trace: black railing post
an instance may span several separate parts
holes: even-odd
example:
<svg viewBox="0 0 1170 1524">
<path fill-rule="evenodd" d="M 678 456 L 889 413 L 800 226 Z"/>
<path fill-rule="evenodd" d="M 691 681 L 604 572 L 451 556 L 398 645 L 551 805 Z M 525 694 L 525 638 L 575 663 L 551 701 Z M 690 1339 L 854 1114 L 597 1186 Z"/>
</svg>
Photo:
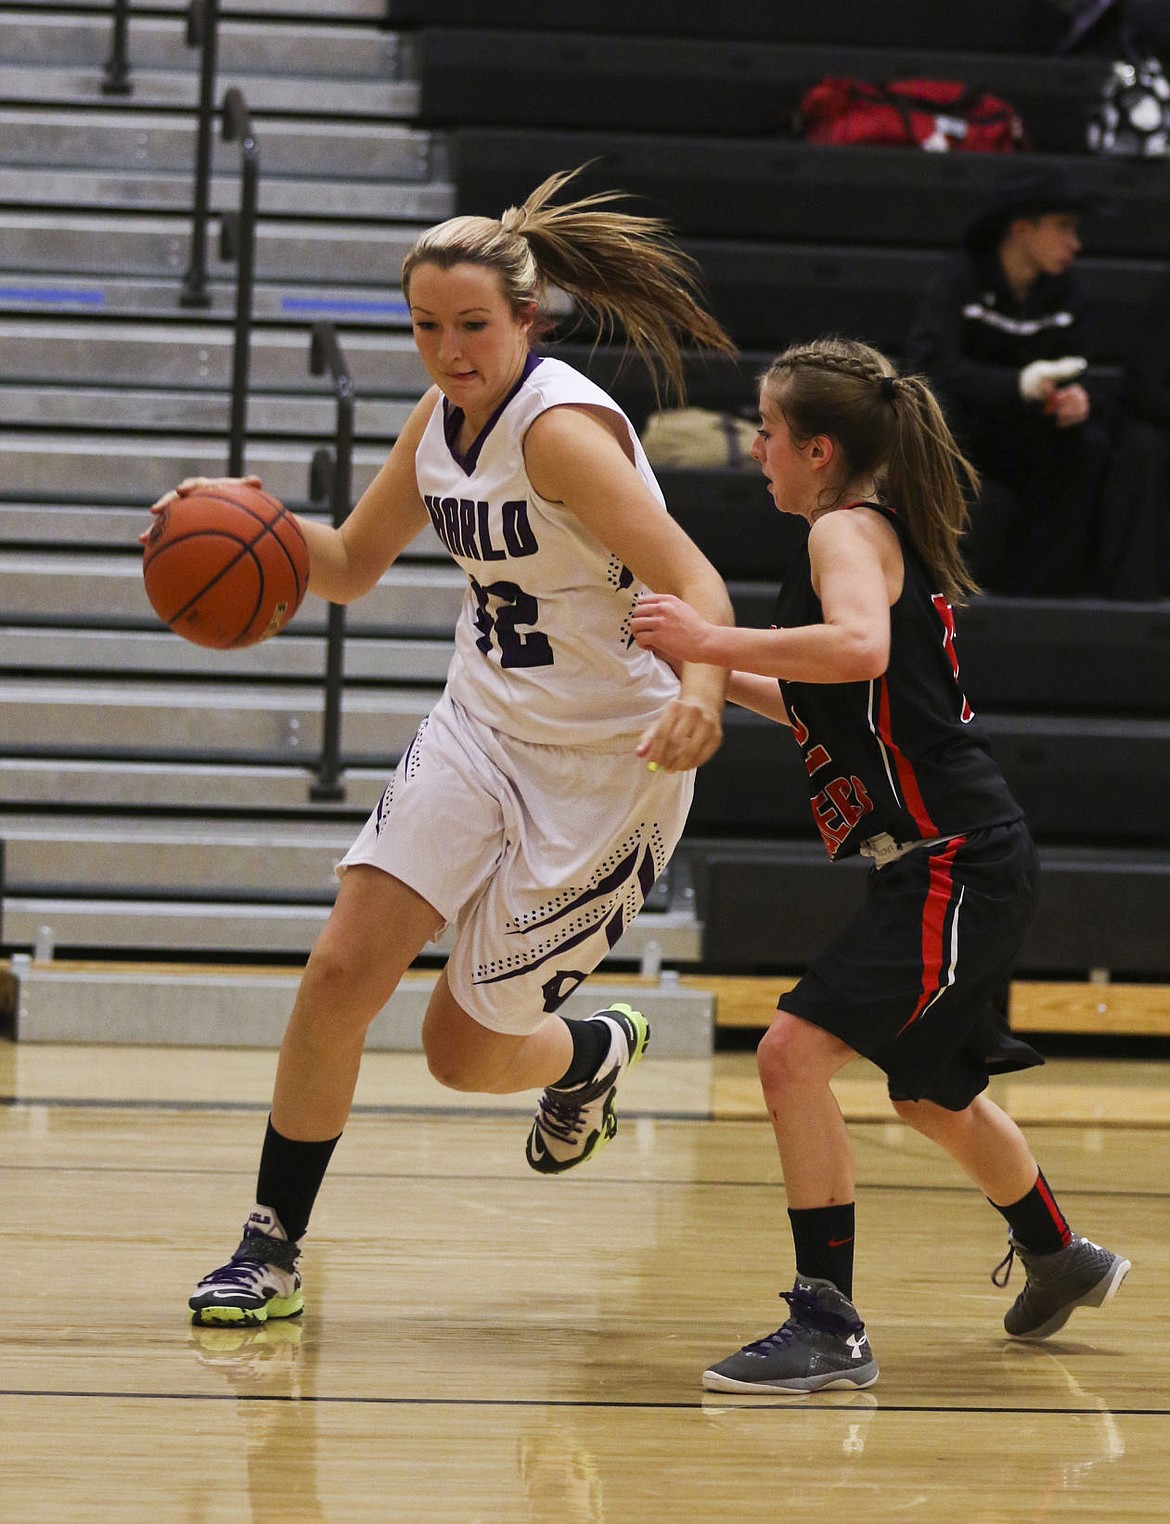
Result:
<svg viewBox="0 0 1170 1524">
<path fill-rule="evenodd" d="M 206 307 L 210 305 L 206 276 L 206 237 L 210 184 L 212 145 L 211 123 L 214 110 L 215 79 L 217 66 L 218 0 L 191 0 L 187 17 L 187 44 L 201 47 L 200 93 L 198 111 L 194 194 L 190 262 L 184 279 L 180 300 L 182 306 Z"/>
<path fill-rule="evenodd" d="M 310 476 L 310 497 L 315 501 L 330 499 L 333 527 L 340 528 L 350 511 L 354 422 L 354 396 L 352 380 L 332 322 L 319 322 L 313 326 L 310 349 L 310 371 L 316 376 L 331 371 L 337 402 L 334 455 L 324 448 L 314 454 Z M 345 786 L 341 781 L 340 752 L 345 606 L 331 603 L 328 611 L 322 747 L 315 780 L 310 787 L 310 797 L 317 801 L 336 801 L 345 799 Z"/>
<path fill-rule="evenodd" d="M 225 216 L 223 227 L 224 252 L 237 262 L 236 301 L 231 391 L 228 474 L 234 476 L 243 475 L 247 409 L 255 259 L 255 246 L 260 154 L 244 98 L 239 89 L 231 88 L 224 95 L 222 133 L 224 141 L 239 141 L 241 145 L 241 196 L 239 213 L 232 217 Z"/>
<path fill-rule="evenodd" d="M 129 0 L 114 0 L 110 56 L 105 60 L 101 90 L 102 94 L 123 95 L 132 93 L 127 43 Z"/>
</svg>

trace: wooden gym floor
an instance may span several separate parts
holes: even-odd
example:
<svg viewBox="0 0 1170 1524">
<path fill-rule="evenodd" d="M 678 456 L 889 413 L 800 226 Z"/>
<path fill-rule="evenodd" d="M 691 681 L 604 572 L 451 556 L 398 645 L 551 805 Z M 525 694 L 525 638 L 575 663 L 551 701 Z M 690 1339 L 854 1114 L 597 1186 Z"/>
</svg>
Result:
<svg viewBox="0 0 1170 1524">
<path fill-rule="evenodd" d="M 1160 1334 L 1170 1320 L 1170 1063 L 1063 1059 L 995 1091 L 1023 1122 L 1075 1228 L 1126 1253 L 1135 1268 L 1110 1308 L 1075 1314 L 1064 1333 L 1037 1347 L 1008 1343 L 1000 1322 L 1011 1295 L 988 1280 L 1005 1247 L 1001 1221 L 944 1158 L 889 1117 L 875 1071 L 858 1063 L 837 1088 L 853 1119 L 859 1170 L 858 1298 L 883 1375 L 871 1391 L 795 1399 L 721 1397 L 700 1391 L 703 1366 L 779 1324 L 793 1269 L 779 1169 L 747 1052 L 703 1061 L 649 1059 L 624 1084 L 619 1137 L 575 1177 L 535 1178 L 522 1158 L 531 1097 L 480 1105 L 439 1090 L 416 1055 L 369 1054 L 354 1116 L 335 1157 L 306 1247 L 306 1316 L 249 1333 L 189 1329 L 183 1312 L 191 1281 L 228 1255 L 250 1200 L 275 1055 L 265 1052 L 0 1045 L 3 1319 L 0 1329 L 0 1520 L 311 1524 L 374 1520 L 445 1524 L 709 1524 L 790 1519 L 990 1523 L 1167 1519 L 1170 1359 Z"/>
</svg>

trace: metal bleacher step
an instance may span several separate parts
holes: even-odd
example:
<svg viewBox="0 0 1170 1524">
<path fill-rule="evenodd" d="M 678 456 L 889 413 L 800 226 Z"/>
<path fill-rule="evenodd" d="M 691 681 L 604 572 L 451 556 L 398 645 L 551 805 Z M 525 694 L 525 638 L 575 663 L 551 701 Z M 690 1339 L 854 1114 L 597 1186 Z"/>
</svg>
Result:
<svg viewBox="0 0 1170 1524">
<path fill-rule="evenodd" d="M 174 439 L 138 434 L 102 436 L 65 433 L 53 436 L 48 449 L 45 436 L 14 431 L 0 434 L 0 483 L 6 496 L 68 500 L 84 493 L 84 500 L 107 499 L 121 506 L 150 503 L 188 476 L 225 474 L 227 443 L 213 438 L 179 437 Z M 283 501 L 294 503 L 306 497 L 313 445 L 250 440 L 246 452 L 245 469 L 262 477 L 267 490 Z M 353 457 L 353 499 L 363 491 L 385 459 L 385 450 L 358 448 Z"/>
<path fill-rule="evenodd" d="M 211 432 L 225 437 L 230 426 L 231 399 L 222 393 L 156 389 L 0 384 L 0 427 L 46 427 L 94 430 L 146 429 Z M 248 428 L 273 436 L 329 435 L 335 425 L 336 405 L 328 396 L 312 397 L 251 393 L 247 406 Z M 357 437 L 389 441 L 397 436 L 413 408 L 413 400 L 401 402 L 357 398 L 354 410 L 354 427 Z"/>
<path fill-rule="evenodd" d="M 79 677 L 108 672 L 130 676 L 207 677 L 212 679 L 322 681 L 325 670 L 326 646 L 324 634 L 299 633 L 299 619 L 290 632 L 229 655 L 199 647 L 165 630 L 139 631 L 51 628 L 0 624 L 0 671 L 16 674 L 71 671 Z M 454 648 L 452 639 L 395 637 L 375 638 L 350 635 L 344 646 L 344 670 L 347 681 L 443 684 Z"/>
<path fill-rule="evenodd" d="M 40 677 L 0 679 L 0 700 L 5 716 L 5 750 L 7 754 L 119 757 L 187 760 L 312 761 L 320 755 L 323 727 L 320 687 L 190 680 L 48 680 Z M 437 687 L 344 688 L 341 710 L 345 759 L 367 765 L 398 758 L 439 696 Z"/>
<path fill-rule="evenodd" d="M 70 274 L 50 276 L 0 270 L 0 308 L 12 313 L 40 314 L 48 312 L 84 318 L 172 321 L 184 311 L 178 307 L 181 281 L 173 276 L 158 278 Z M 323 277 L 316 281 L 284 282 L 257 281 L 253 288 L 251 308 L 253 323 L 330 320 L 337 326 L 359 324 L 401 329 L 408 325 L 408 308 L 397 285 L 330 281 Z M 198 318 L 235 319 L 237 290 L 232 279 L 211 277 L 204 285 L 208 303 L 197 310 Z"/>
<path fill-rule="evenodd" d="M 87 815 L 81 801 L 66 820 L 55 814 L 0 814 L 0 839 L 6 840 L 7 874 L 0 900 L 6 946 L 44 957 L 98 953 L 102 958 L 211 953 L 226 956 L 306 956 L 327 914 L 336 890 L 334 867 L 385 787 L 389 769 L 347 772 L 348 800 L 343 807 L 315 804 L 296 818 L 280 819 L 276 808 L 294 808 L 307 791 L 310 773 L 299 769 L 179 767 L 171 780 L 162 780 L 144 764 L 125 764 L 125 775 L 66 773 L 66 781 L 79 781 L 85 799 L 134 794 L 133 804 L 158 803 L 180 783 L 191 800 L 218 786 L 224 801 L 219 818 L 117 814 Z M 701 958 L 702 926 L 697 913 L 691 866 L 680 852 L 652 889 L 644 909 L 605 961 L 692 964 Z M 446 932 L 430 951 L 442 955 L 450 949 L 450 935 Z M 246 820 L 222 811 L 247 809 Z"/>
<path fill-rule="evenodd" d="M 287 78 L 315 75 L 392 78 L 399 74 L 399 41 L 397 32 L 351 21 L 337 25 L 325 25 L 313 17 L 292 20 L 268 18 L 260 22 L 223 17 L 217 34 L 220 71 L 238 70 L 244 65 L 259 73 L 276 73 Z M 91 14 L 39 11 L 21 6 L 8 6 L 0 17 L 0 61 L 25 67 L 83 65 L 106 58 L 111 38 L 111 19 L 108 9 Z M 127 30 L 131 62 L 145 70 L 195 70 L 199 52 L 187 43 L 185 17 L 154 16 L 135 13 Z"/>
<path fill-rule="evenodd" d="M 404 75 L 398 36 L 392 31 L 361 24 L 323 25 L 314 20 L 267 19 L 257 21 L 223 20 L 219 26 L 217 86 L 221 92 L 232 86 L 242 89 L 251 111 L 288 111 L 310 114 L 408 118 L 417 112 L 418 87 Z M 120 106 L 127 98 L 102 94 L 103 65 L 110 48 L 111 26 L 106 15 L 49 14 L 12 8 L 0 15 L 0 98 L 11 103 Z M 132 102 L 139 107 L 191 108 L 198 100 L 200 53 L 188 45 L 182 18 L 138 16 L 131 29 Z"/>
<path fill-rule="evenodd" d="M 4 619 L 9 624 L 99 625 L 114 621 L 125 627 L 156 628 L 159 623 L 146 595 L 138 554 L 63 553 L 57 554 L 17 551 L 0 553 L 0 580 L 4 588 Z M 420 562 L 393 565 L 367 594 L 348 608 L 349 631 L 394 630 L 433 637 L 450 635 L 468 582 L 455 565 L 435 566 Z M 327 620 L 327 604 L 310 592 L 289 628 L 320 630 Z M 218 653 L 225 662 L 235 653 Z"/>
<path fill-rule="evenodd" d="M 31 206 L 67 206 L 86 209 L 126 206 L 155 211 L 189 207 L 192 195 L 192 174 L 109 170 L 12 168 L 0 166 L 0 202 L 16 201 Z M 342 179 L 261 176 L 257 198 L 260 214 L 353 217 L 355 191 L 352 183 Z M 453 198 L 447 182 L 388 183 L 378 182 L 361 189 L 362 212 L 369 217 L 435 222 L 446 217 Z M 213 212 L 233 211 L 239 202 L 239 182 L 237 176 L 214 174 L 209 179 L 209 204 Z M 0 92 L 4 87 L 3 73 L 0 69 Z"/>
<path fill-rule="evenodd" d="M 153 322 L 143 319 L 112 324 L 10 317 L 0 319 L 0 344 L 6 381 L 13 382 L 64 382 L 82 384 L 224 389 L 230 385 L 235 336 L 230 326 L 196 322 Z M 409 334 L 384 333 L 343 333 L 342 346 L 357 397 L 379 394 L 418 399 L 430 383 Z M 249 348 L 249 384 L 258 391 L 301 392 L 329 396 L 328 378 L 311 376 L 309 327 L 258 328 L 253 331 Z"/>
<path fill-rule="evenodd" d="M 0 811 L 21 812 L 51 808 L 67 797 L 76 810 L 171 811 L 177 816 L 203 811 L 210 814 L 289 815 L 308 810 L 321 819 L 340 814 L 359 822 L 380 796 L 388 777 L 386 765 L 347 768 L 343 776 L 344 798 L 334 801 L 315 800 L 310 796 L 316 773 L 310 760 L 279 763 L 233 763 L 229 765 L 178 759 L 164 768 L 153 762 L 119 759 L 48 757 L 0 757 Z"/>
<path fill-rule="evenodd" d="M 265 16 L 294 17 L 307 20 L 384 23 L 387 13 L 386 0 L 222 0 L 219 9 L 221 16 Z M 93 13 L 94 0 L 22 0 L 21 9 L 28 12 L 50 11 L 64 15 L 73 12 Z M 189 9 L 189 0 L 152 0 L 151 11 L 158 14 L 176 14 L 185 17 Z"/>
<path fill-rule="evenodd" d="M 347 115 L 363 119 L 409 120 L 417 114 L 418 88 L 415 82 L 338 77 L 287 77 L 223 70 L 218 78 L 219 100 L 228 88 L 240 89 L 251 112 L 303 113 L 326 116 Z M 54 102 L 68 106 L 90 105 L 108 107 L 110 98 L 102 93 L 102 53 L 93 60 L 70 67 L 32 67 L 0 63 L 0 98 L 16 103 L 35 104 Z M 134 68 L 134 100 L 147 108 L 192 110 L 197 106 L 199 93 L 198 55 L 192 52 L 187 72 Z"/>
<path fill-rule="evenodd" d="M 97 950 L 106 956 L 191 952 L 307 954 L 337 890 L 333 868 L 385 787 L 389 768 L 345 774 L 350 794 L 344 810 L 319 806 L 295 819 L 279 819 L 270 804 L 274 793 L 288 808 L 296 791 L 307 789 L 308 773 L 287 769 L 283 784 L 274 783 L 275 769 L 240 769 L 222 776 L 225 798 L 248 809 L 248 818 L 147 817 L 112 813 L 87 816 L 80 804 L 70 816 L 0 813 L 0 838 L 6 842 L 7 870 L 1 905 L 6 945 L 50 956 L 54 950 Z M 689 864 L 680 853 L 654 887 L 641 914 L 614 949 L 610 960 L 641 958 L 650 948 L 663 961 L 693 963 L 701 957 L 701 934 Z M 161 795 L 140 765 L 117 785 L 122 793 L 139 786 L 151 800 Z M 203 766 L 197 792 L 214 784 L 216 770 Z M 251 799 L 262 791 L 267 809 L 253 810 Z M 445 953 L 451 940 L 445 934 L 433 950 Z M 190 783 L 194 768 L 181 773 Z"/>
<path fill-rule="evenodd" d="M 85 817 L 75 812 L 66 817 L 0 814 L 0 837 L 5 841 L 7 893 L 117 898 L 198 898 L 222 901 L 311 899 L 331 898 L 335 887 L 333 866 L 357 834 L 352 822 L 335 818 L 286 821 L 268 818 L 254 825 L 238 819 L 159 820 L 127 816 Z M 366 808 L 377 801 L 377 789 Z"/>
<path fill-rule="evenodd" d="M 310 798 L 313 770 L 308 764 L 228 764 L 178 760 L 163 768 L 142 760 L 6 759 L 0 762 L 0 840 L 5 842 L 4 935 L 8 946 L 34 948 L 46 924 L 56 946 L 149 951 L 161 948 L 250 951 L 307 950 L 336 890 L 333 867 L 384 790 L 395 757 L 370 767 L 351 767 L 342 774 L 346 798 L 330 804 Z M 650 893 L 634 942 L 656 939 L 662 956 L 694 962 L 699 956 L 699 931 L 690 866 L 680 853 Z M 49 808 L 68 789 L 70 811 Z M 55 792 L 48 768 L 58 768 Z"/>
<path fill-rule="evenodd" d="M 16 274 L 47 278 L 52 274 L 84 274 L 95 283 L 102 275 L 124 280 L 136 277 L 173 277 L 174 303 L 178 303 L 178 285 L 190 261 L 191 217 L 189 210 L 179 213 L 146 213 L 129 208 L 103 214 L 83 211 L 12 208 L 0 222 L 0 283 L 16 285 Z M 259 280 L 323 281 L 380 287 L 397 281 L 402 260 L 416 236 L 417 228 L 354 221 L 338 216 L 321 223 L 284 220 L 266 215 L 256 228 L 256 271 Z M 219 259 L 217 236 L 210 236 L 207 261 L 208 275 L 228 280 L 234 293 L 235 266 Z M 454 198 L 441 215 L 450 215 Z"/>
<path fill-rule="evenodd" d="M 30 550 L 109 551 L 139 558 L 142 551 L 136 539 L 148 522 L 144 505 L 130 508 L 90 506 L 78 504 L 0 500 L 0 547 L 20 552 Z M 401 553 L 397 565 L 416 561 L 448 561 L 447 553 L 429 525 Z M 300 516 L 322 518 L 319 504 L 310 509 L 289 500 Z M 298 618 L 298 630 L 308 622 L 307 612 Z"/>
<path fill-rule="evenodd" d="M 20 1042 L 278 1048 L 299 983 L 299 969 L 276 970 L 272 967 L 86 963 L 78 960 L 37 962 L 24 955 L 15 956 L 0 988 L 11 1013 L 14 1037 Z M 714 1041 L 716 994 L 694 975 L 683 981 L 675 968 L 663 968 L 656 979 L 632 975 L 614 965 L 645 957 L 649 943 L 656 943 L 655 963 L 662 950 L 656 939 L 671 933 L 644 910 L 589 982 L 569 996 L 561 1009 L 566 1016 L 583 1020 L 600 1006 L 634 997 L 651 1022 L 657 1058 L 708 1058 Z M 364 1043 L 367 1050 L 420 1051 L 422 1021 L 437 974 L 419 969 L 408 974 L 370 1027 Z M 251 944 L 238 950 L 246 957 L 280 928 L 273 920 L 258 923 L 228 914 L 225 926 L 239 925 L 251 935 Z M 306 933 L 319 929 L 320 921 L 302 915 Z M 300 951 L 290 935 L 276 950 Z M 690 961 L 674 953 L 671 961 Z"/>
<path fill-rule="evenodd" d="M 197 124 L 192 114 L 171 115 L 110 109 L 102 113 L 0 108 L 0 161 L 9 167 L 31 166 L 41 170 L 76 168 L 191 173 L 195 160 Z M 351 181 L 429 181 L 442 172 L 442 140 L 408 125 L 389 123 L 306 122 L 269 117 L 252 122 L 261 153 L 262 176 L 302 178 L 342 176 Z M 215 134 L 211 143 L 213 167 L 221 174 L 239 168 L 240 146 Z"/>
<path fill-rule="evenodd" d="M 29 826 L 24 837 L 11 840 L 8 885 L 3 901 L 5 941 L 11 947 L 35 947 L 46 926 L 56 947 L 156 952 L 162 949 L 279 953 L 308 951 L 337 891 L 334 866 L 356 837 L 363 816 L 330 822 L 263 822 L 263 833 L 249 835 L 239 821 L 150 823 L 108 816 L 100 825 L 83 822 L 75 833 L 55 835 L 47 824 L 38 838 Z M 654 939 L 664 957 L 688 962 L 699 959 L 699 926 L 692 895 L 670 887 L 684 861 L 678 858 L 626 935 L 637 945 Z M 95 885 L 91 894 L 80 880 L 57 889 L 51 877 L 65 855 L 73 867 L 75 841 L 78 872 L 96 875 L 125 861 L 145 876 L 135 883 L 125 874 Z M 239 855 L 239 863 L 229 879 L 217 872 L 217 862 Z M 383 776 L 374 801 L 386 786 Z"/>
</svg>

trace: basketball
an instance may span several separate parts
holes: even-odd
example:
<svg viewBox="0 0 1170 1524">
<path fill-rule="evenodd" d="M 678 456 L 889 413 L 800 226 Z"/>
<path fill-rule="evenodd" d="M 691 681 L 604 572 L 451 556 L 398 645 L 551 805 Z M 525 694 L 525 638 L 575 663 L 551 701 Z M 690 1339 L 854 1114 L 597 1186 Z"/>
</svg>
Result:
<svg viewBox="0 0 1170 1524">
<path fill-rule="evenodd" d="M 196 645 L 220 649 L 250 647 L 278 633 L 296 613 L 308 588 L 309 554 L 303 533 L 295 518 L 278 500 L 255 487 L 233 482 L 211 485 L 173 500 L 156 516 L 144 548 L 143 572 L 147 596 L 157 615 L 176 633 Z"/>
</svg>

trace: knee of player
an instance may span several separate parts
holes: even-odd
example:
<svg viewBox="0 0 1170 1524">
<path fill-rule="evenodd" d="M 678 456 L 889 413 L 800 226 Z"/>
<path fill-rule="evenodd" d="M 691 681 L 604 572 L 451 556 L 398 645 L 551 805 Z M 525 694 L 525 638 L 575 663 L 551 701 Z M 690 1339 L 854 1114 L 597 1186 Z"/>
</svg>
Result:
<svg viewBox="0 0 1170 1524">
<path fill-rule="evenodd" d="M 376 1014 L 381 1003 L 376 992 L 367 989 L 355 961 L 340 950 L 318 944 L 308 962 L 298 991 L 297 1004 L 301 1017 L 315 1015 L 337 1035 L 348 1029 L 364 1031 Z"/>
<path fill-rule="evenodd" d="M 430 1075 L 443 1087 L 460 1092 L 475 1092 L 485 1089 L 481 1073 L 467 1061 L 466 1057 L 457 1050 L 445 1045 L 434 1045 L 424 1042 L 424 1051 Z"/>
<path fill-rule="evenodd" d="M 801 1081 L 807 1072 L 798 1033 L 782 1011 L 765 1033 L 757 1048 L 758 1071 L 765 1094 L 773 1094 Z"/>
<path fill-rule="evenodd" d="M 827 1086 L 834 1075 L 852 1055 L 851 1050 L 827 1028 L 780 1008 L 757 1048 L 758 1071 L 765 1094 L 773 1101 L 787 1093 L 804 1092 L 811 1087 Z"/>
<path fill-rule="evenodd" d="M 891 1104 L 896 1115 L 907 1125 L 919 1132 L 927 1131 L 925 1125 L 926 1117 L 921 1103 L 908 1100 L 892 1100 Z"/>
<path fill-rule="evenodd" d="M 899 1118 L 918 1133 L 939 1142 L 948 1135 L 960 1131 L 966 1126 L 970 1108 L 959 1112 L 951 1111 L 930 1101 L 895 1100 L 891 1103 Z"/>
</svg>

